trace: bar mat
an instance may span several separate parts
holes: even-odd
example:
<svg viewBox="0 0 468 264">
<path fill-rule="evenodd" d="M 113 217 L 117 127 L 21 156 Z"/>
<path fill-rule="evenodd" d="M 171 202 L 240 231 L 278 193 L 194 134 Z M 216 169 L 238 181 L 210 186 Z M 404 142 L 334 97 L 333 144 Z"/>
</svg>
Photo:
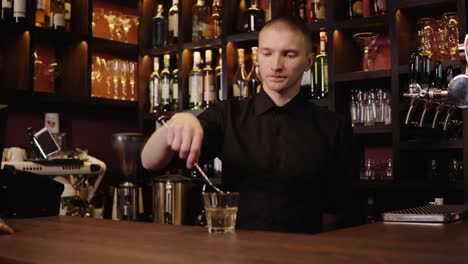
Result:
<svg viewBox="0 0 468 264">
<path fill-rule="evenodd" d="M 383 221 L 394 222 L 428 222 L 439 223 L 452 222 L 464 219 L 468 216 L 468 205 L 427 205 L 418 207 L 399 210 L 392 211 L 383 213 Z"/>
</svg>

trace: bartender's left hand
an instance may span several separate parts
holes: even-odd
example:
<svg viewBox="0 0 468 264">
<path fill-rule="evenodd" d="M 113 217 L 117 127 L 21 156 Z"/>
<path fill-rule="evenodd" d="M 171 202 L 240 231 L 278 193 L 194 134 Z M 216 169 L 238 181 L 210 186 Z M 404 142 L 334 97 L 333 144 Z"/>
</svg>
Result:
<svg viewBox="0 0 468 264">
<path fill-rule="evenodd" d="M 0 220 L 0 234 L 2 233 L 13 234 L 14 232 L 14 230 L 7 225 L 1 218 Z"/>
</svg>

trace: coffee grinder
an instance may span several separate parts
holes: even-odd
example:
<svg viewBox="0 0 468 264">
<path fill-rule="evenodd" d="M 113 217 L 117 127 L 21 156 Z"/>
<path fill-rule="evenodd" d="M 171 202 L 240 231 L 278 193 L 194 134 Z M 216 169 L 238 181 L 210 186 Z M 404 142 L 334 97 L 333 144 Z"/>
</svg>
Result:
<svg viewBox="0 0 468 264">
<path fill-rule="evenodd" d="M 121 167 L 122 172 L 126 180 L 117 187 L 117 219 L 122 220 L 133 221 L 137 220 L 137 216 L 138 210 L 137 201 L 141 201 L 142 197 L 138 197 L 138 187 L 134 181 L 136 176 L 136 170 L 141 150 L 147 138 L 142 134 L 136 133 L 118 133 L 112 135 L 112 146 L 118 157 Z"/>
</svg>

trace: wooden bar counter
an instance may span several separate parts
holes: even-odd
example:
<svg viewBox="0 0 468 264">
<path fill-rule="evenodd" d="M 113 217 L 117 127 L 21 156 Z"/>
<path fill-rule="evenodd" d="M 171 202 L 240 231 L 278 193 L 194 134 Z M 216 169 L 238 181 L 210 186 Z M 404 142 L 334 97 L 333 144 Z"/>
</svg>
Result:
<svg viewBox="0 0 468 264">
<path fill-rule="evenodd" d="M 439 225 L 422 225 L 377 223 L 313 235 L 276 233 L 241 230 L 229 235 L 209 234 L 204 227 L 162 225 L 154 224 L 57 216 L 53 217 L 26 219 L 7 219 L 7 223 L 17 231 L 14 235 L 0 235 L 0 263 L 64 263 L 68 264 L 77 263 L 81 264 L 102 263 L 126 264 L 141 263 L 194 263 L 205 264 L 242 263 L 382 263 L 468 263 L 468 221 Z"/>
</svg>

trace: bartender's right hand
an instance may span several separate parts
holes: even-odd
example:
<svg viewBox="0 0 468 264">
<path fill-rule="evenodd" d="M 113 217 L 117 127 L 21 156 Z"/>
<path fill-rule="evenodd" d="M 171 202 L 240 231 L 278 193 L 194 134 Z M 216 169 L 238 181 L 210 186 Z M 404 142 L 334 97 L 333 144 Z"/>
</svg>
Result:
<svg viewBox="0 0 468 264">
<path fill-rule="evenodd" d="M 14 230 L 7 225 L 1 218 L 0 220 L 0 235 L 2 232 L 6 232 L 8 234 L 13 234 L 14 232 Z"/>
<path fill-rule="evenodd" d="M 167 143 L 173 151 L 178 152 L 181 159 L 187 159 L 186 164 L 188 168 L 192 168 L 198 161 L 200 154 L 204 132 L 202 127 L 197 117 L 190 113 L 176 113 L 167 123 Z"/>
</svg>

